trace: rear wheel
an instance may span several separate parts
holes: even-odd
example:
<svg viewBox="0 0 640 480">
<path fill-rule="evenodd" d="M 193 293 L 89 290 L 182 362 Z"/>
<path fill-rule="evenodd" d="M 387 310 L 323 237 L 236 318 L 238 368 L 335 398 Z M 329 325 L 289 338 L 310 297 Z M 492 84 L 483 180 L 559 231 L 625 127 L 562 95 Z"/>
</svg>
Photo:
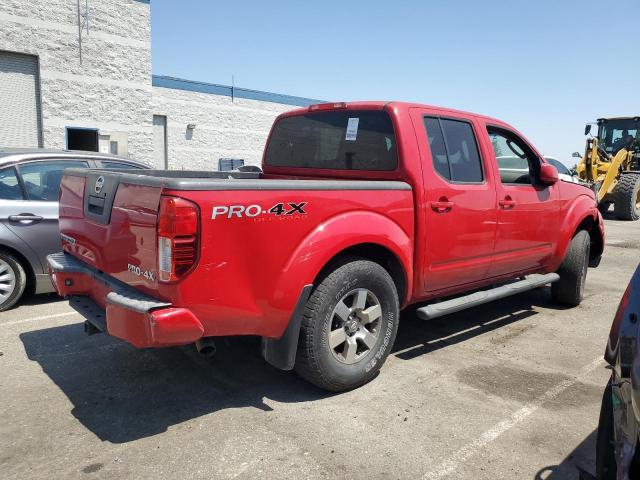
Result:
<svg viewBox="0 0 640 480">
<path fill-rule="evenodd" d="M 358 387 L 373 379 L 385 361 L 393 345 L 397 331 L 399 315 L 399 299 L 393 280 L 387 271 L 377 263 L 365 260 L 355 260 L 340 266 L 322 280 L 312 294 L 305 308 L 302 324 L 295 369 L 299 375 L 321 388 L 332 391 L 343 391 Z"/>
<path fill-rule="evenodd" d="M 0 311 L 6 310 L 12 307 L 22 296 L 24 292 L 26 284 L 26 274 L 24 269 L 18 260 L 12 255 L 4 251 L 0 251 Z"/>
<path fill-rule="evenodd" d="M 571 306 L 575 306 L 579 305 L 584 295 L 584 288 L 586 281 L 590 249 L 590 238 L 588 232 L 581 230 L 572 238 L 569 248 L 561 266 L 557 272 L 561 278 L 552 284 L 552 296 L 554 300 L 560 303 Z"/>
<path fill-rule="evenodd" d="M 614 207 L 616 216 L 620 219 L 625 220 L 638 220 L 640 217 L 640 174 L 622 174 L 619 179 L 615 189 L 616 198 Z"/>
</svg>

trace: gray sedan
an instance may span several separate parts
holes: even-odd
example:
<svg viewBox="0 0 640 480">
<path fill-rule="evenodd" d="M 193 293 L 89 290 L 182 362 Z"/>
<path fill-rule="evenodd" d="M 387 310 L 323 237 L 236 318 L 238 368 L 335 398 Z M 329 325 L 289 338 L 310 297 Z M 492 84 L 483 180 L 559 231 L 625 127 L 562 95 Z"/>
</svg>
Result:
<svg viewBox="0 0 640 480">
<path fill-rule="evenodd" d="M 58 196 L 64 168 L 150 168 L 145 164 L 117 156 L 88 152 L 44 150 L 0 149 L 0 311 L 10 308 L 26 293 L 44 293 L 54 291 L 47 272 L 46 256 L 61 249 L 58 225 Z"/>
</svg>

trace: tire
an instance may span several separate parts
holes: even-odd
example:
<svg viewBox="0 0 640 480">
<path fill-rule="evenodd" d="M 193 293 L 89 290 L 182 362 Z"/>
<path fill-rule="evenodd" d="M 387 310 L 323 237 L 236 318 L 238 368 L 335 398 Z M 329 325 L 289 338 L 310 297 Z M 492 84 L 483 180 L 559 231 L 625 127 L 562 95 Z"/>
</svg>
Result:
<svg viewBox="0 0 640 480">
<path fill-rule="evenodd" d="M 612 394 L 611 382 L 610 381 L 604 391 L 602 400 L 598 427 L 597 431 L 596 450 L 596 478 L 599 480 L 616 480 L 617 472 L 617 467 L 615 458 L 614 439 L 614 424 Z"/>
<path fill-rule="evenodd" d="M 590 238 L 588 232 L 581 230 L 572 239 L 565 257 L 562 264 L 557 272 L 561 278 L 552 284 L 552 296 L 555 302 L 570 306 L 578 306 L 583 298 L 589 259 L 590 247 Z"/>
<path fill-rule="evenodd" d="M 24 293 L 27 281 L 25 270 L 19 261 L 14 256 L 7 252 L 0 250 L 0 311 L 4 311 L 9 309 L 15 305 Z"/>
<path fill-rule="evenodd" d="M 640 174 L 622 174 L 619 179 L 615 189 L 615 196 L 616 194 L 614 209 L 616 217 L 622 220 L 638 220 L 640 217 Z"/>
<path fill-rule="evenodd" d="M 598 209 L 602 215 L 604 215 L 608 212 L 611 205 L 611 202 L 604 202 L 604 201 L 598 204 Z"/>
<path fill-rule="evenodd" d="M 395 341 L 399 318 L 399 301 L 396 287 L 389 273 L 379 264 L 366 260 L 355 259 L 343 264 L 326 276 L 314 290 L 305 307 L 296 359 L 295 370 L 304 379 L 323 389 L 336 392 L 354 389 L 372 380 L 383 365 Z"/>
</svg>

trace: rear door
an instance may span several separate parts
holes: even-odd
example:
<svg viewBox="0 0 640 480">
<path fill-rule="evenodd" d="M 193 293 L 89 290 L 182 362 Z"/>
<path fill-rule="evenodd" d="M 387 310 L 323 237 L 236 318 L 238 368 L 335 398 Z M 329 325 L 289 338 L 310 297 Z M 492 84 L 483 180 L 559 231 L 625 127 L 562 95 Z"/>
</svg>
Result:
<svg viewBox="0 0 640 480">
<path fill-rule="evenodd" d="M 425 206 L 422 210 L 426 224 L 426 260 L 424 265 L 425 293 L 447 289 L 482 280 L 486 276 L 493 253 L 496 224 L 496 193 L 491 169 L 486 168 L 478 144 L 478 126 L 473 118 L 454 118 L 415 108 L 412 112 L 412 120 L 417 133 L 420 152 L 423 167 Z"/>
<path fill-rule="evenodd" d="M 58 197 L 63 170 L 72 167 L 80 168 L 89 166 L 88 162 L 71 160 L 47 160 L 22 163 L 16 166 L 18 185 L 22 199 L 6 202 L 2 220 L 15 234 L 28 244 L 37 255 L 42 265 L 46 265 L 46 255 L 59 251 L 61 247 L 58 225 Z"/>
<path fill-rule="evenodd" d="M 547 261 L 554 251 L 560 227 L 558 184 L 550 186 L 542 186 L 538 180 L 541 160 L 528 143 L 513 131 L 500 127 L 487 126 L 487 132 L 495 154 L 499 178 L 497 187 L 498 199 L 498 221 L 494 259 L 489 272 L 489 277 L 538 269 Z"/>
</svg>

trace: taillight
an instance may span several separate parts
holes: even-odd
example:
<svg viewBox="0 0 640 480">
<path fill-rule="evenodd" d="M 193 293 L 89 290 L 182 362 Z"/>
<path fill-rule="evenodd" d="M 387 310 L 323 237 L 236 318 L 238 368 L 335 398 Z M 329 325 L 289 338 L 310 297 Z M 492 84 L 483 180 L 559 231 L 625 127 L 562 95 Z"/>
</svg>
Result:
<svg viewBox="0 0 640 480">
<path fill-rule="evenodd" d="M 167 196 L 161 196 L 157 226 L 158 248 L 158 264 L 159 280 L 166 282 L 172 282 L 178 280 L 189 272 L 196 265 L 198 253 L 198 238 L 199 214 L 197 205 L 183 198 Z"/>
</svg>

